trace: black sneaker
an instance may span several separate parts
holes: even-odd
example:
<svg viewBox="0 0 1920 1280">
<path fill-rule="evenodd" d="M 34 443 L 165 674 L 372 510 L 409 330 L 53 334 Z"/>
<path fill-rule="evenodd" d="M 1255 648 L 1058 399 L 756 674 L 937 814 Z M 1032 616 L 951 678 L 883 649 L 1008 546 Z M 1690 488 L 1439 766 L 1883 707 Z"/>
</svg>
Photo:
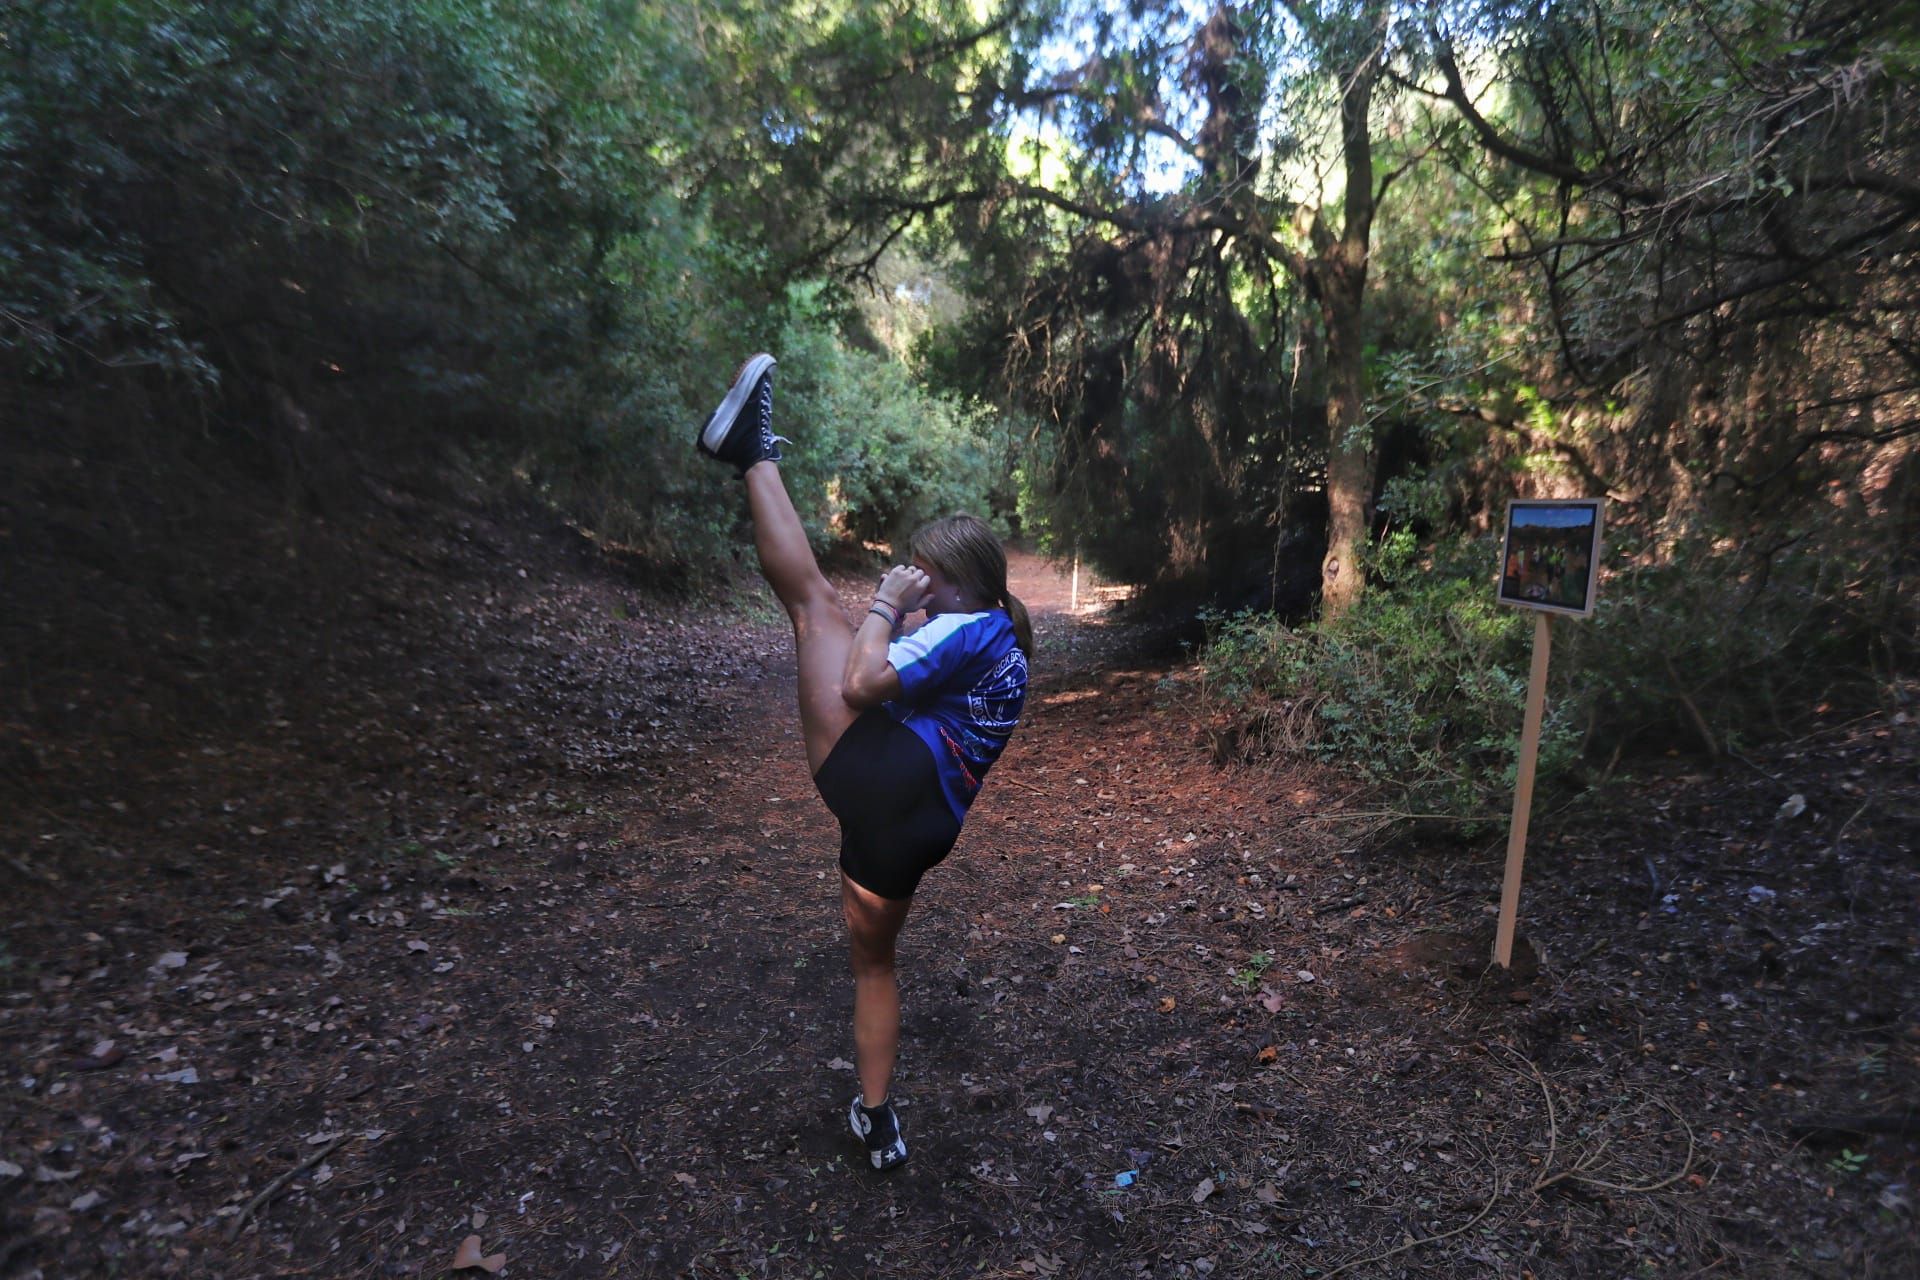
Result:
<svg viewBox="0 0 1920 1280">
<path fill-rule="evenodd" d="M 741 473 L 762 460 L 781 461 L 779 443 L 791 443 L 773 435 L 771 374 L 776 362 L 772 356 L 761 352 L 745 360 L 722 401 L 696 439 L 700 451 L 737 467 Z"/>
<path fill-rule="evenodd" d="M 890 1100 L 875 1108 L 864 1107 L 862 1095 L 856 1094 L 849 1111 L 849 1120 L 853 1133 L 864 1145 L 874 1169 L 882 1170 L 894 1168 L 906 1161 L 908 1152 L 900 1131 L 897 1115 Z"/>
</svg>

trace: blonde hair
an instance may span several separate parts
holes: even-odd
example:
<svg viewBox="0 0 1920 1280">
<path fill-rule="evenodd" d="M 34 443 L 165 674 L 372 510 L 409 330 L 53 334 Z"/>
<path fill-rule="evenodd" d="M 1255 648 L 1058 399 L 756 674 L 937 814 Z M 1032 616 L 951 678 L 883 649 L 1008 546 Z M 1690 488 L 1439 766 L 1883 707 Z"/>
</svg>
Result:
<svg viewBox="0 0 1920 1280">
<path fill-rule="evenodd" d="M 958 514 L 927 522 L 912 533 L 909 540 L 910 557 L 921 560 L 968 593 L 993 606 L 1004 607 L 1012 624 L 1017 644 L 1030 658 L 1033 652 L 1031 624 L 1025 606 L 1007 590 L 1007 561 L 1004 548 L 989 526 L 972 515 Z"/>
</svg>

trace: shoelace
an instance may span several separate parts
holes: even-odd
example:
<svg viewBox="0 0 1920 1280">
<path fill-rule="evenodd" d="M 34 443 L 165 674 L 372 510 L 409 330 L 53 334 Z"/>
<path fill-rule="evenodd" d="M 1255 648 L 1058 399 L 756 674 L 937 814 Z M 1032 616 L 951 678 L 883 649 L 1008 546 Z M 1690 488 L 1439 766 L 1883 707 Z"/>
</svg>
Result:
<svg viewBox="0 0 1920 1280">
<path fill-rule="evenodd" d="M 771 428 L 772 412 L 772 390 L 770 384 L 763 395 L 757 398 L 761 419 L 759 427 L 763 451 L 771 453 L 778 444 L 791 444 L 792 440 L 775 434 Z"/>
</svg>

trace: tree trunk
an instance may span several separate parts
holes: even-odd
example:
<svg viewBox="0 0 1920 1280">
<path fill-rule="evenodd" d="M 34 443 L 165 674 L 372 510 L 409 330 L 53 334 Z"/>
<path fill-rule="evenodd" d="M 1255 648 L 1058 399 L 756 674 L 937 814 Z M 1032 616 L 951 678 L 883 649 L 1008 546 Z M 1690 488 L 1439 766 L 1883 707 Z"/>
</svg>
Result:
<svg viewBox="0 0 1920 1280">
<path fill-rule="evenodd" d="M 1337 620 L 1359 599 L 1365 587 L 1361 558 L 1370 533 L 1371 509 L 1377 459 L 1365 416 L 1364 302 L 1372 222 L 1376 209 L 1369 111 L 1373 90 L 1381 71 L 1389 28 L 1389 6 L 1382 0 L 1368 0 L 1363 11 L 1363 37 L 1353 48 L 1354 63 L 1342 79 L 1340 112 L 1344 169 L 1343 224 L 1336 240 L 1316 218 L 1316 283 L 1326 333 L 1328 398 L 1328 550 L 1322 564 L 1322 619 Z"/>
<path fill-rule="evenodd" d="M 1365 373 L 1361 297 L 1365 267 L 1358 282 L 1339 279 L 1342 273 L 1334 273 L 1321 308 L 1326 326 L 1328 463 L 1326 481 L 1329 510 L 1327 551 L 1322 563 L 1322 618 L 1331 621 L 1343 615 L 1362 595 L 1364 578 L 1361 561 L 1371 528 L 1371 505 L 1376 466 L 1375 449 L 1365 419 L 1364 382 Z"/>
</svg>

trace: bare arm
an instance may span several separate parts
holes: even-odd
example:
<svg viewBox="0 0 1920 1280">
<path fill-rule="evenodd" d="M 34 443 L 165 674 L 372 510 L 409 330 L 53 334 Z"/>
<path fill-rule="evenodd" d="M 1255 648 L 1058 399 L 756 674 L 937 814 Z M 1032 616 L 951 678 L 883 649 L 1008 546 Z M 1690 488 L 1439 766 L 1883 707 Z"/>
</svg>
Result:
<svg viewBox="0 0 1920 1280">
<path fill-rule="evenodd" d="M 899 676 L 888 660 L 888 646 L 893 634 L 892 624 L 876 612 L 868 611 L 856 632 L 842 681 L 842 697 L 848 705 L 863 711 L 899 696 L 903 690 Z M 924 606 L 930 583 L 925 573 L 911 566 L 896 566 L 887 573 L 874 597 L 877 603 L 891 607 L 902 616 Z"/>
</svg>

